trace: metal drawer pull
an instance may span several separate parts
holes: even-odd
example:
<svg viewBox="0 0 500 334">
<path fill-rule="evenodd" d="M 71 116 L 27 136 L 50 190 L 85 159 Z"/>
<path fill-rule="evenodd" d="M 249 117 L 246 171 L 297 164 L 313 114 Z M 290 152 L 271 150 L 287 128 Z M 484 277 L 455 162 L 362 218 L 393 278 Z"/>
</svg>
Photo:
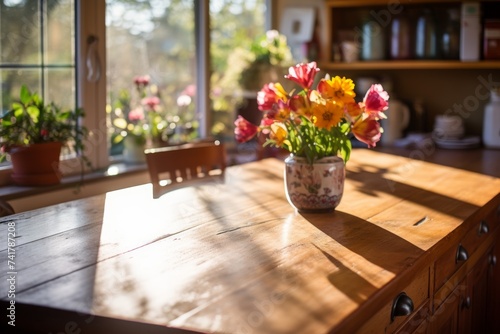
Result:
<svg viewBox="0 0 500 334">
<path fill-rule="evenodd" d="M 468 253 L 465 248 L 461 245 L 459 245 L 457 249 L 456 258 L 456 263 L 465 261 L 467 260 L 469 256 Z"/>
<path fill-rule="evenodd" d="M 471 305 L 471 299 L 469 296 L 465 298 L 466 299 L 462 301 L 462 308 L 465 308 L 470 309 Z"/>
<path fill-rule="evenodd" d="M 396 298 L 393 303 L 393 305 L 391 315 L 391 322 L 393 321 L 395 317 L 400 316 L 404 316 L 408 315 L 412 313 L 414 309 L 413 301 L 412 300 L 405 292 L 401 292 Z"/>
<path fill-rule="evenodd" d="M 478 231 L 478 235 L 480 235 L 487 234 L 489 231 L 489 227 L 486 221 L 483 220 L 482 222 L 481 220 Z"/>
<path fill-rule="evenodd" d="M 497 257 L 494 255 L 490 255 L 489 262 L 490 265 L 492 266 L 496 266 L 497 262 Z"/>
</svg>

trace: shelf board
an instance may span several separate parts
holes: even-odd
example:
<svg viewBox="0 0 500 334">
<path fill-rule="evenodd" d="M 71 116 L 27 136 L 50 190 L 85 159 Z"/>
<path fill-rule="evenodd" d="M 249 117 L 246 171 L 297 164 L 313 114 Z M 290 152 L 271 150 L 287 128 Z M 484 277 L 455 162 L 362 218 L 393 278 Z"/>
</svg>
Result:
<svg viewBox="0 0 500 334">
<path fill-rule="evenodd" d="M 397 70 L 400 69 L 411 70 L 434 69 L 455 69 L 500 69 L 500 60 L 492 61 L 470 61 L 472 62 L 462 61 L 436 60 L 393 60 L 389 61 L 361 61 L 349 63 L 339 62 L 320 62 L 319 67 L 323 69 L 348 70 L 374 70 L 385 69 L 389 70 L 393 69 Z"/>
<path fill-rule="evenodd" d="M 373 6 L 387 6 L 389 5 L 387 0 L 326 0 L 326 6 L 335 8 L 342 7 L 350 7 Z M 457 3 L 466 2 L 466 0 L 402 0 L 398 2 L 394 2 L 393 6 L 402 5 L 409 5 L 433 3 Z M 492 2 L 496 0 L 481 0 L 484 2 Z"/>
</svg>

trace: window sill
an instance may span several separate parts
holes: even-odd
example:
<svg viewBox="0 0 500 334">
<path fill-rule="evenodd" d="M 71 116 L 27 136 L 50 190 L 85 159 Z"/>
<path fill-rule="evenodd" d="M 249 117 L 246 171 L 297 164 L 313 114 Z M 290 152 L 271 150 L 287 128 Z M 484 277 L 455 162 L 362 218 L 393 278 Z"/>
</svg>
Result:
<svg viewBox="0 0 500 334">
<path fill-rule="evenodd" d="M 13 206 L 16 212 L 20 212 L 44 206 L 81 198 L 136 185 L 150 182 L 146 164 L 132 164 L 116 163 L 104 170 L 90 172 L 85 174 L 82 182 L 80 174 L 64 176 L 60 184 L 50 186 L 34 187 L 11 185 L 7 185 L 0 187 L 0 199 L 7 201 Z"/>
</svg>

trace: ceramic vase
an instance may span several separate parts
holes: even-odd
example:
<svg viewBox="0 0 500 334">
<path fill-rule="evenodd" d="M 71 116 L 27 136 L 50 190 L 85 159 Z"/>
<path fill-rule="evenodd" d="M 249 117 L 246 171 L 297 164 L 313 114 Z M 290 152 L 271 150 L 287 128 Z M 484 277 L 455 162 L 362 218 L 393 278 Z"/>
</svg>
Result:
<svg viewBox="0 0 500 334">
<path fill-rule="evenodd" d="M 128 163 L 145 163 L 145 156 L 144 151 L 146 145 L 132 136 L 127 136 L 124 140 L 124 144 L 123 157 L 124 161 Z"/>
<path fill-rule="evenodd" d="M 310 165 L 304 158 L 291 155 L 285 159 L 285 189 L 288 201 L 294 207 L 300 212 L 311 213 L 331 212 L 338 206 L 342 197 L 343 193 L 345 177 L 345 165 L 343 160 L 339 157 L 335 156 L 322 158 Z"/>
</svg>

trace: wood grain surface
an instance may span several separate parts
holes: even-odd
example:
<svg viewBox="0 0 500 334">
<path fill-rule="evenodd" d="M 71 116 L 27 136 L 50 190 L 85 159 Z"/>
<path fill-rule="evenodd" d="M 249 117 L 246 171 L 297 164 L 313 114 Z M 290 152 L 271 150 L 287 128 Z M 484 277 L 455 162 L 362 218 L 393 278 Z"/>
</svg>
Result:
<svg viewBox="0 0 500 334">
<path fill-rule="evenodd" d="M 7 263 L 7 223 L 16 222 L 16 303 L 18 312 L 17 324 L 31 330 L 62 332 L 69 322 L 86 333 L 97 333 L 117 322 L 133 321 L 133 326 L 125 326 L 122 333 L 137 327 L 174 333 L 177 329 L 221 333 L 306 333 L 353 332 L 394 298 L 394 294 L 416 276 L 428 277 L 429 261 L 445 251 L 476 223 L 475 219 L 500 205 L 500 179 L 493 176 L 365 149 L 355 149 L 347 166 L 347 176 L 343 199 L 336 211 L 328 214 L 299 214 L 286 201 L 283 183 L 283 162 L 274 158 L 227 168 L 225 180 L 173 191 L 158 199 L 153 199 L 151 184 L 134 187 L 10 216 L 0 219 L 0 264 Z M 7 305 L 7 269 L 0 272 L 1 307 Z"/>
</svg>

